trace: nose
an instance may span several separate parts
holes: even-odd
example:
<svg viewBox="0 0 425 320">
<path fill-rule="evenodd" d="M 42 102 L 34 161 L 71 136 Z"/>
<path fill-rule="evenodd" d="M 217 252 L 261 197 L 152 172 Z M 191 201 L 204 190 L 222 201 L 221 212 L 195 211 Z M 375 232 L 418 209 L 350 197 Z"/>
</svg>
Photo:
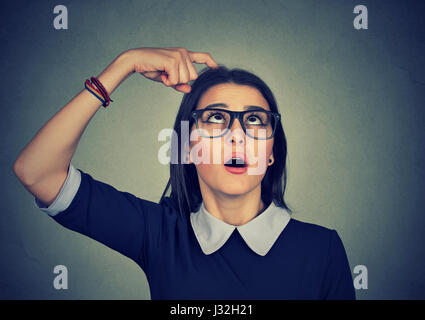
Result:
<svg viewBox="0 0 425 320">
<path fill-rule="evenodd" d="M 235 118 L 233 122 L 229 132 L 225 135 L 225 139 L 226 143 L 231 144 L 235 143 L 238 144 L 243 144 L 245 140 L 245 134 L 241 125 L 239 119 Z"/>
</svg>

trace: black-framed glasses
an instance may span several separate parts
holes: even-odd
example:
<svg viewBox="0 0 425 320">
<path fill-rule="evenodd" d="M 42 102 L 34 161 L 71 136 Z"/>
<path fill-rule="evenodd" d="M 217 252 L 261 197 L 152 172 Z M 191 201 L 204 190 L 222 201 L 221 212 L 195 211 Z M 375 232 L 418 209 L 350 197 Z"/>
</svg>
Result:
<svg viewBox="0 0 425 320">
<path fill-rule="evenodd" d="M 259 108 L 251 110 L 239 111 L 233 111 L 216 108 L 207 108 L 192 111 L 192 116 L 195 120 L 199 135 L 209 138 L 214 138 L 222 136 L 229 132 L 235 118 L 239 119 L 239 121 L 243 130 L 246 135 L 257 140 L 270 139 L 274 136 L 276 128 L 281 116 L 279 113 L 269 111 Z"/>
</svg>

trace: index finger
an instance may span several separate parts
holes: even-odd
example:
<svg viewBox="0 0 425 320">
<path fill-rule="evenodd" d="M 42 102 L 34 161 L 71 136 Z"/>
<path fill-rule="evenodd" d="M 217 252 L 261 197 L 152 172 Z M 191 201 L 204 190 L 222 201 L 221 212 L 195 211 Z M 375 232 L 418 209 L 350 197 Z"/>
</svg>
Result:
<svg viewBox="0 0 425 320">
<path fill-rule="evenodd" d="M 217 62 L 213 59 L 209 53 L 197 52 L 193 52 L 189 51 L 188 53 L 192 62 L 199 63 L 205 63 L 208 67 L 213 68 L 217 68 L 219 67 Z"/>
</svg>

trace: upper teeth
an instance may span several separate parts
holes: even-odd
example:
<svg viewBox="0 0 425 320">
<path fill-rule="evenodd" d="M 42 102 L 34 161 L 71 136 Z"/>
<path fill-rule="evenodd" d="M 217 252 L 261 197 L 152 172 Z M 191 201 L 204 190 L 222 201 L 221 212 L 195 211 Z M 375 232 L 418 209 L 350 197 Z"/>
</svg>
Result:
<svg viewBox="0 0 425 320">
<path fill-rule="evenodd" d="M 241 158 L 231 158 L 228 162 L 228 163 L 232 163 L 233 161 L 234 160 L 239 163 L 244 163 L 244 160 Z"/>
</svg>

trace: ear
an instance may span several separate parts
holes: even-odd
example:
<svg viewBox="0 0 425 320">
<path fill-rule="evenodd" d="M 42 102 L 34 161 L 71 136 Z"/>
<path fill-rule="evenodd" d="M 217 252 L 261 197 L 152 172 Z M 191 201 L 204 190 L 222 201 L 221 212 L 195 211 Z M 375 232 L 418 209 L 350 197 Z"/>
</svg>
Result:
<svg viewBox="0 0 425 320">
<path fill-rule="evenodd" d="M 274 158 L 273 153 L 269 158 L 268 162 L 268 166 L 271 166 L 274 162 Z"/>
</svg>

